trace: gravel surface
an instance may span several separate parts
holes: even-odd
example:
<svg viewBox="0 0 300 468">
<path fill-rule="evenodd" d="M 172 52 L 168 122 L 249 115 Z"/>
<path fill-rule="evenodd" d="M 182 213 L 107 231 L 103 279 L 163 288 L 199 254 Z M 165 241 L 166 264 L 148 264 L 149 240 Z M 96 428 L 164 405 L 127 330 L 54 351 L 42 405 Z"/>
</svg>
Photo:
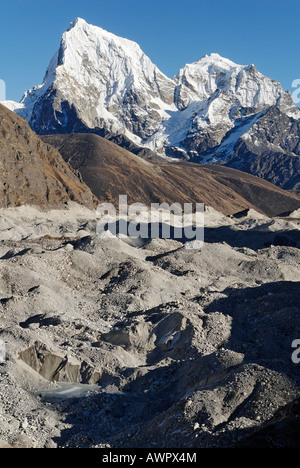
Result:
<svg viewBox="0 0 300 468">
<path fill-rule="evenodd" d="M 205 243 L 201 250 L 186 249 L 179 241 L 158 239 L 138 244 L 114 238 L 100 239 L 96 234 L 96 217 L 94 212 L 71 203 L 68 209 L 47 211 L 28 206 L 0 211 L 0 390 L 0 447 L 75 447 L 226 447 L 259 445 L 300 447 L 296 434 L 299 429 L 299 365 L 292 361 L 293 341 L 300 338 L 299 294 L 300 290 L 300 222 L 297 214 L 287 219 L 270 219 L 251 210 L 246 217 L 238 219 L 226 217 L 208 208 L 205 215 Z"/>
</svg>

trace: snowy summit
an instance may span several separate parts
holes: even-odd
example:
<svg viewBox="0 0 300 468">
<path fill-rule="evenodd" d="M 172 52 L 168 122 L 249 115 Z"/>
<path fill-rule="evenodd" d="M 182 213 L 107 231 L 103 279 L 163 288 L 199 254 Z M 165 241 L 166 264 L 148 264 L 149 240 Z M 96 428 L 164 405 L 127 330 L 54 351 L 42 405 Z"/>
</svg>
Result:
<svg viewBox="0 0 300 468">
<path fill-rule="evenodd" d="M 258 72 L 254 65 L 239 65 L 215 53 L 205 56 L 193 63 L 185 65 L 172 80 L 159 70 L 143 52 L 137 43 L 117 36 L 99 27 L 91 25 L 81 18 L 76 18 L 63 35 L 59 49 L 50 62 L 43 83 L 26 92 L 20 103 L 4 102 L 5 105 L 27 119 L 33 129 L 40 134 L 88 132 L 93 131 L 101 135 L 121 135 L 140 147 L 148 148 L 164 156 L 186 157 L 194 159 L 213 148 L 217 148 L 228 133 L 235 128 L 236 123 L 246 131 L 236 133 L 237 138 L 247 136 L 252 127 L 249 123 L 257 121 L 265 111 L 273 106 L 289 118 L 300 120 L 300 111 L 295 106 L 289 92 L 284 91 L 279 82 L 271 79 Z M 209 154 L 204 160 L 212 160 Z M 252 116 L 252 121 L 247 117 Z"/>
</svg>

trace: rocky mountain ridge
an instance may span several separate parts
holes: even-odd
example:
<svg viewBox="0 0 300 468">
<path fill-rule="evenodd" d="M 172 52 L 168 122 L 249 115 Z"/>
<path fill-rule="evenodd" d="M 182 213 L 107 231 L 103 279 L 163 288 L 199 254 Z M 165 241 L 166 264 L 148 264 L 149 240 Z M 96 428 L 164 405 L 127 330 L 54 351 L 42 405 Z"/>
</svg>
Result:
<svg viewBox="0 0 300 468">
<path fill-rule="evenodd" d="M 53 147 L 42 142 L 38 136 L 31 130 L 27 122 L 22 118 L 0 105 L 0 208 L 9 208 L 24 205 L 36 205 L 45 208 L 62 207 L 68 203 L 73 201 L 90 208 L 96 206 L 96 199 L 88 188 L 62 157 Z"/>
</svg>

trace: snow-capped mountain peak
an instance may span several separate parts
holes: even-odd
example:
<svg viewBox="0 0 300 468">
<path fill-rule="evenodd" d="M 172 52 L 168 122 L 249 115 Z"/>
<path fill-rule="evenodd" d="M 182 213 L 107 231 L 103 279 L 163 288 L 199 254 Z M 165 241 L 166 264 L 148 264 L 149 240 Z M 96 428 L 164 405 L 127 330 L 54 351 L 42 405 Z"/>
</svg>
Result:
<svg viewBox="0 0 300 468">
<path fill-rule="evenodd" d="M 141 147 L 145 147 L 163 155 L 184 155 L 195 159 L 204 152 L 218 147 L 230 130 L 230 145 L 226 143 L 226 148 L 234 148 L 233 138 L 241 134 L 247 135 L 249 125 L 262 117 L 264 111 L 274 106 L 288 118 L 300 120 L 300 110 L 294 105 L 290 93 L 283 90 L 279 82 L 262 75 L 254 65 L 240 65 L 216 53 L 212 53 L 182 67 L 173 79 L 168 78 L 144 53 L 136 42 L 115 35 L 99 27 L 88 24 L 83 18 L 76 18 L 63 35 L 59 49 L 53 57 L 47 69 L 43 83 L 26 92 L 20 104 L 7 101 L 6 105 L 27 119 L 34 130 L 41 134 L 85 132 L 93 132 L 103 135 L 122 135 Z"/>
<path fill-rule="evenodd" d="M 150 136 L 167 116 L 166 111 L 174 108 L 173 101 L 175 83 L 159 70 L 143 52 L 137 43 L 127 39 L 121 38 L 96 26 L 91 25 L 81 18 L 77 18 L 72 22 L 62 38 L 59 50 L 52 59 L 46 72 L 43 84 L 25 93 L 19 106 L 13 106 L 15 110 L 29 120 L 34 130 L 40 133 L 50 133 L 62 126 L 65 131 L 74 131 L 68 115 L 71 107 L 86 128 L 104 128 L 109 132 L 125 134 L 132 139 L 140 143 L 142 139 Z"/>
<path fill-rule="evenodd" d="M 236 100 L 243 107 L 247 108 L 260 109 L 276 104 L 277 102 L 285 93 L 279 82 L 271 79 L 259 73 L 254 65 L 239 65 L 215 53 L 203 57 L 199 60 L 193 63 L 185 65 L 179 72 L 175 79 L 179 86 L 182 86 L 184 92 L 191 91 L 190 99 L 194 100 L 197 99 L 201 100 L 210 98 L 217 89 Z"/>
</svg>

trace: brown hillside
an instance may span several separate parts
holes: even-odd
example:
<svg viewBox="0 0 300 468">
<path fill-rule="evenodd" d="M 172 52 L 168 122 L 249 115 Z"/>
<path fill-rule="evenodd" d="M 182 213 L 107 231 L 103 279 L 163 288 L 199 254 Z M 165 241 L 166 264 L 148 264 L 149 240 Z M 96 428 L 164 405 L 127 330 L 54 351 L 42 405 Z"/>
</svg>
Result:
<svg viewBox="0 0 300 468">
<path fill-rule="evenodd" d="M 30 128 L 25 120 L 0 104 L 0 208 L 12 207 L 27 204 L 56 207 L 70 201 L 74 201 L 89 207 L 95 206 L 95 198 L 88 187 L 82 183 L 71 167 L 66 163 L 58 152 L 51 146 L 44 143 Z"/>
<path fill-rule="evenodd" d="M 83 180 L 90 188 L 100 201 L 110 201 L 117 204 L 119 195 L 128 194 L 128 203 L 141 202 L 147 204 L 157 202 L 178 203 L 191 202 L 202 202 L 209 205 L 227 215 L 236 213 L 247 208 L 252 208 L 271 216 L 294 210 L 300 207 L 300 198 L 283 190 L 264 180 L 240 171 L 221 166 L 209 165 L 200 165 L 184 162 L 173 162 L 157 163 L 146 161 L 111 142 L 94 134 L 73 134 L 71 135 L 54 135 L 42 137 L 44 141 L 56 147 L 63 157 L 72 167 L 80 172 Z"/>
</svg>

